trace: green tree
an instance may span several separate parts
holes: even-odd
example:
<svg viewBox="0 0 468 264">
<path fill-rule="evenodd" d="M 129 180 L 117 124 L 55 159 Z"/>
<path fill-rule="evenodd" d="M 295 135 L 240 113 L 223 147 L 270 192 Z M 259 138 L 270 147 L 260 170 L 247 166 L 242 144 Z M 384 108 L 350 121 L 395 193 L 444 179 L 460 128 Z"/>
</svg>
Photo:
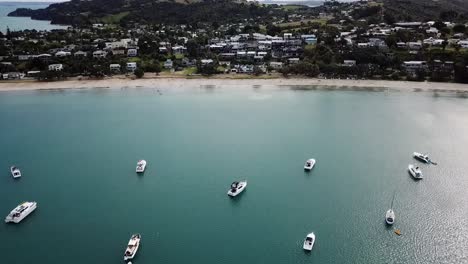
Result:
<svg viewBox="0 0 468 264">
<path fill-rule="evenodd" d="M 143 69 L 139 68 L 137 68 L 134 72 L 134 73 L 137 78 L 142 78 L 144 75 L 144 73 Z"/>
</svg>

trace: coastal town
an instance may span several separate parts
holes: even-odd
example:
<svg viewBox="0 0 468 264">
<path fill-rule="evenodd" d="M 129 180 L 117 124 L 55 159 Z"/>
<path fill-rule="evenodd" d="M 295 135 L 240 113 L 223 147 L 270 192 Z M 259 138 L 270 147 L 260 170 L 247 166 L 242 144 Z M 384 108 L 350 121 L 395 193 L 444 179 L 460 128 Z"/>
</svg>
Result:
<svg viewBox="0 0 468 264">
<path fill-rule="evenodd" d="M 362 1 L 347 3 L 328 1 L 321 6 L 311 7 L 296 5 L 268 5 L 270 9 L 277 10 L 281 16 L 274 16 L 272 20 L 257 18 L 245 19 L 236 23 L 161 24 L 149 24 L 135 23 L 122 25 L 117 17 L 96 23 L 74 25 L 62 30 L 43 31 L 29 30 L 0 33 L 0 80 L 36 79 L 43 81 L 60 80 L 68 78 L 103 78 L 113 76 L 124 76 L 129 79 L 155 76 L 194 76 L 241 75 L 245 78 L 298 76 L 328 79 L 362 79 L 455 82 L 468 83 L 468 20 L 463 20 L 464 16 L 455 12 L 442 12 L 432 19 L 400 21 L 385 10 L 384 4 L 379 1 Z M 262 5 L 256 2 L 248 2 L 247 5 Z"/>
</svg>

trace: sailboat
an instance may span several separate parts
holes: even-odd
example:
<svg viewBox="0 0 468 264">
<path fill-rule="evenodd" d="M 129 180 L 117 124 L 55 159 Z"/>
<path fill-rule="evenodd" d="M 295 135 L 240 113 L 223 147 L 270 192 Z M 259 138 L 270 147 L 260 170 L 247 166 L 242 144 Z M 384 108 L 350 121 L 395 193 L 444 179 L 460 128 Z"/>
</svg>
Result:
<svg viewBox="0 0 468 264">
<path fill-rule="evenodd" d="M 395 214 L 392 208 L 393 208 L 393 202 L 395 197 L 395 193 L 394 193 L 391 205 L 391 207 L 386 213 L 385 220 L 388 225 L 393 225 L 395 221 Z"/>
</svg>

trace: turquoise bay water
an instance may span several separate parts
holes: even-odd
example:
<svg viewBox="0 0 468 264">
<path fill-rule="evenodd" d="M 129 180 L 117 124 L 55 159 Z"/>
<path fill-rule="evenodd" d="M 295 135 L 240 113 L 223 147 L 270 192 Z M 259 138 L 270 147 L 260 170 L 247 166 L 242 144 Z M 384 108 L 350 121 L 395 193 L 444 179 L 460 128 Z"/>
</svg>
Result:
<svg viewBox="0 0 468 264">
<path fill-rule="evenodd" d="M 54 25 L 50 24 L 50 21 L 33 20 L 27 17 L 8 17 L 7 15 L 18 8 L 22 8 L 39 9 L 48 7 L 51 3 L 39 3 L 17 2 L 0 2 L 0 31 L 4 33 L 7 31 L 7 27 L 11 30 L 20 30 L 31 29 L 41 30 L 62 29 L 66 29 L 67 26 L 58 25 Z"/>
<path fill-rule="evenodd" d="M 0 211 L 2 218 L 22 200 L 36 200 L 39 208 L 19 225 L 0 224 L 2 263 L 123 263 L 123 253 L 131 233 L 142 233 L 142 245 L 134 263 L 292 263 L 467 263 L 468 259 L 468 162 L 468 100 L 452 96 L 435 96 L 430 93 L 317 91 L 253 88 L 243 89 L 207 87 L 182 90 L 162 89 L 162 95 L 152 89 L 139 89 L 9 92 L 0 93 L 0 176 Z M 411 156 L 412 151 L 429 152 L 439 166 L 421 165 L 426 178 L 417 182 L 406 171 L 408 163 L 416 163 Z M 385 225 L 384 217 L 395 191 L 396 228 L 402 231 L 403 236 L 397 236 Z M 248 188 L 238 199 L 229 199 L 226 193 L 231 182 L 237 179 L 248 179 Z M 313 230 L 318 237 L 311 254 L 304 253 L 301 246 L 305 235 Z M 143 158 L 149 161 L 146 174 L 139 176 L 134 173 L 136 161 Z M 22 168 L 23 178 L 14 181 L 8 172 L 12 163 Z M 317 159 L 316 166 L 310 174 L 303 171 L 303 162 L 309 158 Z"/>
</svg>

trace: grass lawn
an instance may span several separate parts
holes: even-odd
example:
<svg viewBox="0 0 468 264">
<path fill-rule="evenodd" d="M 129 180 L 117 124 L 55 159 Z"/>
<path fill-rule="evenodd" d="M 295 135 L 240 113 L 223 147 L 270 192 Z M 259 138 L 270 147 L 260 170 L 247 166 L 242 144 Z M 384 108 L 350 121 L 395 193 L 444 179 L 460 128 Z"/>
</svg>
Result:
<svg viewBox="0 0 468 264">
<path fill-rule="evenodd" d="M 129 13 L 127 10 L 126 12 L 122 12 L 117 14 L 109 15 L 106 16 L 101 19 L 103 23 L 110 24 L 115 24 L 119 23 L 121 19 L 128 15 Z"/>
<path fill-rule="evenodd" d="M 196 73 L 197 69 L 196 67 L 188 67 L 183 70 L 183 74 L 188 75 L 190 75 Z"/>
<path fill-rule="evenodd" d="M 290 4 L 292 5 L 282 5 L 280 8 L 287 11 L 291 11 L 295 10 L 306 7 L 302 5 L 296 5 Z"/>
<path fill-rule="evenodd" d="M 301 22 L 303 22 L 303 25 L 307 26 L 308 22 L 314 23 L 318 23 L 322 25 L 324 25 L 327 23 L 328 19 L 324 18 L 319 18 L 315 19 L 308 19 L 300 21 L 289 22 L 283 23 L 276 25 L 282 28 L 290 28 L 301 27 Z"/>
</svg>

